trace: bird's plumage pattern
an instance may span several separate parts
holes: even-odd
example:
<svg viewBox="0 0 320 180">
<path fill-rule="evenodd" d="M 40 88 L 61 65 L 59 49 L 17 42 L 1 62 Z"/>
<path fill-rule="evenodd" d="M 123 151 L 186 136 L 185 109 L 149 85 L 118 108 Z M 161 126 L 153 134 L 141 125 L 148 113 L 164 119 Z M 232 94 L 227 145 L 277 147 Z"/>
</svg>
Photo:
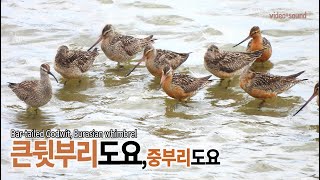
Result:
<svg viewBox="0 0 320 180">
<path fill-rule="evenodd" d="M 177 69 L 180 65 L 186 61 L 189 56 L 190 53 L 178 53 L 173 51 L 167 50 L 157 49 L 156 52 L 157 54 L 155 60 L 154 58 L 155 63 L 155 66 L 162 69 L 164 64 L 165 65 L 168 61 L 173 70 Z"/>
<path fill-rule="evenodd" d="M 142 51 L 148 44 L 153 43 L 154 39 L 153 40 L 153 35 L 151 35 L 145 38 L 136 38 L 132 36 L 124 35 L 117 32 L 116 32 L 111 28 L 110 32 L 105 34 L 106 35 L 102 34 L 102 39 L 101 48 L 105 54 L 109 59 L 121 63 L 119 62 L 124 62 L 133 59 L 136 55 L 138 53 Z"/>
<path fill-rule="evenodd" d="M 69 50 L 67 46 L 61 46 L 58 51 L 55 57 L 55 65 L 54 67 L 56 71 L 60 73 L 63 77 L 68 78 L 77 78 L 81 77 L 83 73 L 87 72 L 91 67 L 92 66 L 95 59 L 98 55 L 99 54 L 97 48 L 96 48 L 92 51 L 73 50 Z"/>
<path fill-rule="evenodd" d="M 47 64 L 42 64 L 40 68 L 40 80 L 24 81 L 20 83 L 9 83 L 8 87 L 14 92 L 19 99 L 23 101 L 29 106 L 37 108 L 46 104 L 49 102 L 52 96 L 52 88 L 48 73 L 49 74 L 53 76 L 50 72 L 50 66 Z"/>
<path fill-rule="evenodd" d="M 263 47 L 267 49 L 271 49 L 272 51 L 272 47 L 270 42 L 269 42 L 264 36 L 262 40 L 263 46 Z M 251 51 L 250 48 L 252 44 L 253 39 L 251 39 L 248 44 L 247 47 L 246 51 L 249 52 Z"/>
<path fill-rule="evenodd" d="M 198 78 L 193 77 L 189 75 L 181 74 L 177 73 L 173 73 L 172 67 L 171 67 L 167 64 L 163 67 L 163 71 L 161 79 L 161 85 L 162 89 L 166 92 L 167 95 L 180 101 L 185 101 L 197 93 L 197 91 L 204 87 L 204 86 L 210 82 L 212 81 L 208 79 L 212 76 L 212 75 L 204 77 Z"/>
<path fill-rule="evenodd" d="M 204 60 L 205 68 L 210 72 L 216 76 L 223 79 L 226 78 L 231 78 L 237 75 L 239 75 L 258 58 L 262 55 L 263 50 L 256 51 L 252 52 L 238 52 L 224 51 L 220 50 L 215 46 L 214 45 L 209 47 L 204 57 Z"/>
<path fill-rule="evenodd" d="M 29 94 L 31 93 L 29 92 L 36 92 L 39 85 L 40 81 L 34 80 L 32 81 L 24 81 L 20 83 L 9 83 L 9 86 L 12 90 L 17 96 L 20 100 L 24 101 L 31 97 Z"/>
<path fill-rule="evenodd" d="M 182 74 L 176 73 L 174 73 L 173 76 L 172 81 L 172 85 L 181 87 L 184 91 L 186 93 L 196 92 L 197 91 L 201 89 L 209 82 L 212 82 L 208 80 L 211 76 L 211 75 L 204 77 L 200 78 L 196 78 L 189 75 Z"/>
<path fill-rule="evenodd" d="M 246 91 L 249 94 L 254 97 L 264 99 L 263 95 L 264 96 L 268 98 L 276 96 L 278 94 L 282 93 L 286 91 L 298 83 L 302 81 L 305 81 L 307 79 L 298 79 L 296 78 L 304 72 L 305 71 L 299 72 L 299 73 L 287 76 L 283 76 L 273 75 L 268 73 L 254 72 L 253 72 L 249 70 L 247 72 L 242 75 L 241 74 L 240 83 L 240 87 Z M 260 95 L 256 93 L 260 92 Z"/>
</svg>

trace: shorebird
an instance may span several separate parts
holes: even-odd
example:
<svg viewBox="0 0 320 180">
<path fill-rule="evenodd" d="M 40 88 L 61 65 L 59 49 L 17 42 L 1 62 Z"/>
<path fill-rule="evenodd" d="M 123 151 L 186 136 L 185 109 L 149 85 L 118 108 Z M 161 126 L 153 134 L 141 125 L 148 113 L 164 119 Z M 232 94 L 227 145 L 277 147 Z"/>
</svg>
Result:
<svg viewBox="0 0 320 180">
<path fill-rule="evenodd" d="M 64 46 L 64 45 L 59 47 L 57 53 L 55 57 L 54 69 L 59 73 L 65 78 L 68 79 L 75 79 L 79 78 L 86 72 L 90 69 L 96 57 L 99 53 L 96 47 L 91 53 L 91 51 L 71 50 L 66 46 Z"/>
<path fill-rule="evenodd" d="M 204 59 L 204 63 L 205 67 L 209 72 L 218 77 L 222 79 L 227 79 L 232 78 L 241 74 L 244 70 L 252 65 L 257 58 L 261 57 L 262 53 L 263 53 L 264 49 L 255 51 L 253 52 L 234 52 L 218 50 L 220 49 L 218 47 L 214 45 L 210 45 L 205 54 Z"/>
<path fill-rule="evenodd" d="M 139 64 L 144 61 L 146 62 L 146 66 L 148 70 L 153 76 L 157 77 L 161 77 L 162 75 L 162 70 L 166 64 L 170 64 L 168 65 L 171 66 L 173 70 L 177 69 L 180 65 L 186 61 L 189 56 L 191 52 L 187 53 L 179 53 L 172 51 L 169 50 L 155 49 L 152 44 L 150 44 L 145 47 L 142 58 L 137 64 L 126 76 L 130 75 Z"/>
<path fill-rule="evenodd" d="M 232 47 L 235 47 L 239 45 L 249 39 L 252 38 L 252 40 L 250 40 L 247 46 L 247 52 L 255 51 L 259 50 L 265 49 L 263 52 L 261 57 L 257 58 L 256 62 L 264 62 L 268 60 L 271 57 L 272 53 L 272 47 L 270 42 L 264 37 L 262 37 L 260 29 L 258 26 L 253 26 L 250 31 L 249 36 L 239 43 Z"/>
<path fill-rule="evenodd" d="M 50 66 L 47 64 L 42 64 L 40 67 L 40 80 L 24 81 L 20 83 L 10 83 L 9 81 L 9 86 L 19 99 L 23 101 L 30 107 L 37 108 L 42 106 L 48 103 L 50 100 L 52 96 L 52 88 L 51 83 L 49 77 L 49 75 L 53 76 L 57 82 L 59 82 L 58 81 L 54 75 L 50 72 Z"/>
<path fill-rule="evenodd" d="M 297 79 L 297 77 L 303 73 L 304 73 L 304 71 L 294 74 L 287 76 L 280 76 L 274 75 L 267 73 L 254 72 L 249 70 L 249 67 L 240 77 L 240 87 L 246 92 L 253 97 L 264 100 L 270 98 L 276 97 L 277 95 L 286 91 L 298 83 L 299 83 L 308 79 Z"/>
<path fill-rule="evenodd" d="M 173 69 L 169 65 L 165 65 L 163 69 L 160 84 L 162 88 L 166 93 L 169 96 L 180 101 L 187 101 L 188 99 L 196 94 L 198 90 L 202 89 L 205 85 L 212 81 L 213 80 L 209 80 L 209 79 L 212 75 L 200 78 L 196 78 L 188 75 L 179 74 L 177 73 L 173 73 Z"/>
<path fill-rule="evenodd" d="M 97 44 L 101 41 L 102 41 L 101 46 L 101 48 L 105 54 L 110 60 L 118 62 L 118 66 L 120 66 L 120 63 L 126 62 L 135 58 L 136 54 L 142 51 L 148 44 L 152 43 L 155 39 L 153 39 L 153 35 L 151 35 L 145 38 L 136 38 L 132 36 L 125 35 L 119 34 L 121 33 L 116 32 L 111 24 L 107 24 L 103 29 L 101 34 L 97 41 L 87 50 L 90 50 Z"/>
<path fill-rule="evenodd" d="M 294 116 L 300 112 L 314 97 L 317 97 L 317 103 L 319 107 L 319 83 L 317 83 L 314 88 L 314 91 L 312 95 L 302 107 L 292 116 Z"/>
</svg>

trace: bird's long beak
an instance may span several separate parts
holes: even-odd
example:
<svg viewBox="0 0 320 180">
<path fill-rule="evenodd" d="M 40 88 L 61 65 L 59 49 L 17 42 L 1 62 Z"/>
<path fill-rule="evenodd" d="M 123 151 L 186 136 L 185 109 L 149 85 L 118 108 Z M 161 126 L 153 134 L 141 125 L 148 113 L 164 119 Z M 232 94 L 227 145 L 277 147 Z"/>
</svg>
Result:
<svg viewBox="0 0 320 180">
<path fill-rule="evenodd" d="M 49 75 L 50 73 L 51 77 L 52 75 L 58 84 L 58 81 L 56 77 L 50 72 L 48 72 Z"/>
<path fill-rule="evenodd" d="M 87 51 L 89 51 L 95 46 L 102 40 L 102 34 L 98 39 Z"/>
<path fill-rule="evenodd" d="M 166 75 L 162 75 L 160 82 L 160 88 L 162 88 L 162 86 L 166 78 Z"/>
<path fill-rule="evenodd" d="M 144 56 L 133 68 L 133 69 L 126 74 L 126 77 L 130 75 L 137 67 L 138 65 L 139 67 L 139 64 L 145 60 Z"/>
<path fill-rule="evenodd" d="M 313 93 L 313 94 L 303 106 L 292 116 L 294 116 L 298 114 L 311 100 L 318 95 L 316 91 Z"/>
<path fill-rule="evenodd" d="M 244 39 L 244 40 L 237 44 L 232 47 L 235 47 L 241 44 L 251 38 L 249 35 L 248 37 Z"/>
</svg>

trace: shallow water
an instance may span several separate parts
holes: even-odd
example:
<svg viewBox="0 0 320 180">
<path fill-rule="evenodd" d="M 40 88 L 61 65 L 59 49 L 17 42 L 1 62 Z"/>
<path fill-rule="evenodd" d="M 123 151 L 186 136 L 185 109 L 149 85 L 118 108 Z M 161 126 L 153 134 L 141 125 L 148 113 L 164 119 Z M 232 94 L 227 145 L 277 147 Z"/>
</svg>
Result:
<svg viewBox="0 0 320 180">
<path fill-rule="evenodd" d="M 247 0 L 209 1 L 201 0 L 186 2 L 181 0 L 173 1 L 114 1 L 110 0 L 90 1 L 18 1 L 14 2 L 2 0 L 1 29 L 1 76 L 1 172 L 4 179 L 40 179 L 44 177 L 60 179 L 85 179 L 89 177 L 100 179 L 139 179 L 143 177 L 149 179 L 220 179 L 243 178 L 286 179 L 319 178 L 319 125 L 318 121 L 319 111 L 314 99 L 300 114 L 293 118 L 291 116 L 313 92 L 313 87 L 319 76 L 319 28 L 319 1 L 309 2 L 298 0 L 280 2 Z M 143 37 L 152 34 L 157 38 L 156 48 L 168 49 L 180 52 L 193 52 L 179 70 L 197 76 L 204 76 L 209 74 L 203 67 L 203 56 L 209 44 L 213 43 L 225 50 L 245 50 L 246 43 L 235 49 L 231 47 L 246 37 L 252 25 L 259 25 L 273 46 L 272 67 L 254 67 L 261 71 L 284 75 L 306 70 L 301 77 L 308 78 L 308 82 L 297 85 L 277 98 L 267 102 L 259 109 L 260 101 L 249 96 L 240 89 L 237 80 L 231 82 L 230 87 L 226 89 L 227 83 L 216 81 L 202 90 L 186 104 L 178 104 L 159 89 L 159 80 L 152 77 L 142 64 L 128 77 L 124 76 L 136 62 L 125 65 L 124 69 L 118 69 L 115 63 L 107 59 L 101 51 L 92 68 L 81 81 L 71 81 L 64 85 L 64 80 L 57 73 L 53 72 L 60 80 L 59 85 L 52 80 L 54 95 L 52 100 L 35 114 L 26 111 L 26 105 L 16 97 L 7 86 L 7 82 L 18 82 L 39 77 L 39 65 L 46 62 L 52 66 L 57 47 L 63 45 L 85 49 L 92 45 L 107 22 L 113 24 L 117 30 L 127 34 Z M 12 148 L 12 140 L 9 133 L 11 128 L 22 129 L 96 129 L 101 130 L 116 129 L 138 129 L 138 142 L 144 149 L 158 147 L 217 149 L 220 153 L 220 166 L 174 166 L 170 168 L 149 168 L 142 170 L 136 166 L 101 167 L 94 169 L 82 164 L 67 169 L 59 168 L 20 169 L 12 168 L 10 153 Z M 294 13 L 307 13 L 307 19 L 270 19 L 269 14 L 277 12 Z"/>
</svg>

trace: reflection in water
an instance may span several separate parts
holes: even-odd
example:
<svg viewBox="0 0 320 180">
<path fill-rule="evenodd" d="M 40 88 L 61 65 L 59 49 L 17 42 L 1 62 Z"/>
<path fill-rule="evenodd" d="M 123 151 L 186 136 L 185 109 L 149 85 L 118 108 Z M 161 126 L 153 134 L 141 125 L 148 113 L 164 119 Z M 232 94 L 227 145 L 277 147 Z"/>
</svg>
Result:
<svg viewBox="0 0 320 180">
<path fill-rule="evenodd" d="M 309 128 L 311 130 L 315 130 L 318 134 L 319 132 L 319 125 L 310 125 Z"/>
<path fill-rule="evenodd" d="M 266 100 L 266 101 L 262 103 L 262 100 L 257 99 L 253 99 L 241 106 L 235 111 L 237 112 L 241 112 L 247 115 L 258 115 L 262 116 L 281 117 L 286 117 L 291 114 L 291 111 L 300 100 L 300 97 L 295 96 L 291 97 L 282 97 L 278 96 L 278 97 Z"/>
<path fill-rule="evenodd" d="M 176 140 L 190 138 L 194 136 L 190 135 L 194 132 L 189 131 L 183 131 L 177 130 L 166 128 L 159 128 L 155 130 L 154 129 L 153 134 L 159 137 L 172 140 Z"/>
<path fill-rule="evenodd" d="M 64 84 L 62 89 L 65 91 L 75 92 L 79 92 L 87 90 L 87 89 L 95 87 L 95 85 L 94 84 L 95 80 L 88 78 L 90 77 L 85 76 L 80 79 L 69 79 L 71 80 L 63 79 L 63 77 L 61 83 L 63 83 Z"/>
<path fill-rule="evenodd" d="M 233 80 L 229 83 L 229 88 L 226 89 L 224 83 L 228 81 L 229 80 L 225 80 L 220 83 L 218 83 L 214 85 L 207 89 L 207 91 L 206 95 L 208 99 L 212 99 L 211 103 L 213 106 L 226 107 L 231 107 L 239 105 L 239 102 L 243 101 L 243 93 L 235 90 L 235 88 L 239 86 L 239 80 L 238 78 Z"/>
<path fill-rule="evenodd" d="M 127 63 L 128 64 L 123 64 L 123 67 L 106 67 L 106 69 L 104 73 L 103 80 L 106 87 L 111 87 L 118 86 L 129 83 L 133 76 L 131 76 L 125 77 L 128 72 L 133 66 Z"/>
<path fill-rule="evenodd" d="M 84 102 L 88 102 L 91 96 L 89 95 L 83 94 L 79 92 L 81 92 L 87 90 L 87 89 L 95 87 L 95 80 L 90 79 L 87 77 L 85 77 L 79 80 L 81 80 L 80 83 L 78 79 L 70 80 L 67 81 L 67 82 L 62 88 L 58 89 L 56 93 L 55 94 L 56 98 L 63 101 L 73 101 Z"/>
<path fill-rule="evenodd" d="M 319 125 L 309 125 L 309 128 L 308 129 L 315 131 L 318 133 L 319 133 Z M 319 142 L 319 137 L 315 137 L 317 138 L 314 138 L 314 141 Z"/>
<path fill-rule="evenodd" d="M 261 63 L 257 62 L 252 65 L 250 69 L 253 71 L 257 72 L 261 72 L 266 73 L 272 69 L 274 65 L 269 59 L 268 61 Z"/>
<path fill-rule="evenodd" d="M 192 119 L 199 119 L 203 118 L 203 115 L 195 114 L 197 115 L 187 114 L 188 113 L 190 109 L 197 108 L 192 106 L 195 106 L 191 104 L 194 103 L 190 100 L 186 102 L 180 102 L 174 99 L 169 98 L 165 98 L 165 104 L 166 108 L 165 109 L 165 116 L 168 118 L 178 118 L 191 120 Z"/>
<path fill-rule="evenodd" d="M 149 84 L 148 82 L 148 88 L 147 86 L 148 90 L 152 90 L 159 91 L 157 90 L 161 91 L 162 89 L 160 85 L 160 78 L 156 77 L 153 77 L 153 78 Z"/>
<path fill-rule="evenodd" d="M 239 76 L 238 76 L 236 77 L 235 77 L 231 79 L 221 79 L 219 82 L 219 86 L 220 86 L 225 89 L 227 89 L 233 87 L 238 87 L 239 85 Z M 225 90 L 220 89 L 223 91 Z"/>
<path fill-rule="evenodd" d="M 51 129 L 55 127 L 56 125 L 55 121 L 51 118 L 52 116 L 52 114 L 50 114 L 40 109 L 38 109 L 35 111 L 28 109 L 30 110 L 23 111 L 19 111 L 17 114 L 15 120 L 16 126 L 22 129 L 35 129 L 39 130 L 44 129 Z"/>
</svg>

